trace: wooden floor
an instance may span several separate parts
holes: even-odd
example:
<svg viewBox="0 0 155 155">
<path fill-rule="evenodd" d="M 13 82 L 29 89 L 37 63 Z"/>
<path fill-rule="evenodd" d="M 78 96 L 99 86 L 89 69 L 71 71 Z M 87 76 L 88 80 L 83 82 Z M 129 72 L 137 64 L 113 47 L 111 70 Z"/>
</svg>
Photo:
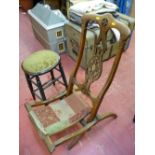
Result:
<svg viewBox="0 0 155 155">
<path fill-rule="evenodd" d="M 67 150 L 67 146 L 70 142 L 66 142 L 56 148 L 52 155 L 134 155 L 135 149 L 135 126 L 132 121 L 134 114 L 134 96 L 135 92 L 134 87 L 134 44 L 135 46 L 134 32 L 133 34 L 130 46 L 128 50 L 123 54 L 119 67 L 118 71 L 114 80 L 103 102 L 99 112 L 108 111 L 112 111 L 118 114 L 118 118 L 117 119 L 104 122 L 105 121 L 101 122 L 95 126 L 87 133 L 85 135 L 73 149 L 69 151 Z M 19 141 L 20 145 L 20 155 L 50 155 L 44 143 L 40 138 L 35 129 L 29 118 L 26 110 L 24 104 L 28 101 L 32 99 L 31 95 L 27 86 L 25 78 L 21 68 L 20 69 L 20 103 L 19 107 L 20 117 L 20 137 Z M 43 49 L 42 45 L 38 42 L 34 36 L 32 31 L 31 24 L 27 15 L 20 12 L 19 14 L 20 34 L 19 38 L 20 40 L 19 44 L 20 58 L 20 62 L 30 54 L 37 50 Z M 68 80 L 71 70 L 75 62 L 66 54 L 61 55 L 62 62 L 67 79 Z M 51 95 L 55 93 L 61 89 L 59 85 L 55 88 L 50 88 L 47 93 Z M 112 59 L 105 62 L 105 69 L 108 68 L 112 61 Z M 98 91 L 98 85 L 94 88 Z"/>
</svg>

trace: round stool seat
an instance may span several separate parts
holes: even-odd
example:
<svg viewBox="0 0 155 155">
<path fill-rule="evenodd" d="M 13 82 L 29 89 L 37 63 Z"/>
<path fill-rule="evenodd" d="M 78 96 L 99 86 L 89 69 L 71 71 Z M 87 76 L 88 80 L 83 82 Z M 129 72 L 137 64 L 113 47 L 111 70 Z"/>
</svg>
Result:
<svg viewBox="0 0 155 155">
<path fill-rule="evenodd" d="M 41 50 L 33 53 L 23 61 L 22 65 L 24 70 L 25 71 L 31 74 L 37 74 L 45 72 L 51 69 L 56 65 L 57 65 L 60 60 L 60 56 L 57 53 L 50 50 Z"/>
</svg>

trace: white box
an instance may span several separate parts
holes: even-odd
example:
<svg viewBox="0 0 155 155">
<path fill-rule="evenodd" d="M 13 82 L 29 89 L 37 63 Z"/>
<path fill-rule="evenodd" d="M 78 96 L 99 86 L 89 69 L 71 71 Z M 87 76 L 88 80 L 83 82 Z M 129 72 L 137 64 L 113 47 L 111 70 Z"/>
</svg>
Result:
<svg viewBox="0 0 155 155">
<path fill-rule="evenodd" d="M 65 51 L 66 51 L 66 45 L 65 41 L 66 39 L 64 29 L 64 25 L 69 22 L 68 21 L 59 10 L 51 10 L 49 6 L 47 5 L 43 5 L 38 3 L 35 7 L 30 10 L 28 10 L 28 13 L 30 17 L 32 25 L 33 30 L 36 37 L 41 43 L 45 48 L 50 49 L 56 52 L 61 53 Z M 55 48 L 58 46 L 60 48 Z"/>
</svg>

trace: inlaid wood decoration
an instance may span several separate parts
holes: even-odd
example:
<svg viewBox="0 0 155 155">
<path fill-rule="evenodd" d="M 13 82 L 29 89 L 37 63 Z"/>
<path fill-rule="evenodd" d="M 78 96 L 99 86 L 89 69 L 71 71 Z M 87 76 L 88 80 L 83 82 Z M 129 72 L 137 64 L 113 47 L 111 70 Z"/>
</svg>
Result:
<svg viewBox="0 0 155 155">
<path fill-rule="evenodd" d="M 80 47 L 77 61 L 75 67 L 71 73 L 69 81 L 68 89 L 57 96 L 43 102 L 32 101 L 32 102 L 26 104 L 26 107 L 29 113 L 31 118 L 37 129 L 39 133 L 44 140 L 50 152 L 54 150 L 56 146 L 70 139 L 73 139 L 68 148 L 71 149 L 85 133 L 89 130 L 97 123 L 106 118 L 111 117 L 115 118 L 118 116 L 111 112 L 101 114 L 97 114 L 99 108 L 104 96 L 106 93 L 112 82 L 118 66 L 122 53 L 124 49 L 125 43 L 128 38 L 130 34 L 129 28 L 124 24 L 118 21 L 110 14 L 107 13 L 103 15 L 89 14 L 82 16 L 82 29 L 80 41 Z M 102 68 L 103 64 L 102 58 L 107 49 L 107 32 L 112 28 L 116 28 L 120 33 L 119 47 L 109 74 L 105 82 L 103 87 L 97 96 L 94 96 L 90 89 L 91 85 L 95 82 L 97 82 L 101 75 L 103 70 Z M 79 83 L 76 77 L 80 64 L 83 55 L 86 38 L 87 26 L 90 21 L 95 23 L 99 25 L 100 34 L 94 39 L 94 51 L 88 63 L 87 67 L 85 71 L 85 78 L 83 83 Z M 49 137 L 53 135 L 69 128 L 77 123 L 81 124 L 82 127 L 73 132 L 66 135 L 53 142 Z M 92 103 L 92 105 L 87 104 L 86 100 L 80 96 L 82 94 L 86 95 Z M 76 86 L 76 89 L 73 88 Z"/>
</svg>

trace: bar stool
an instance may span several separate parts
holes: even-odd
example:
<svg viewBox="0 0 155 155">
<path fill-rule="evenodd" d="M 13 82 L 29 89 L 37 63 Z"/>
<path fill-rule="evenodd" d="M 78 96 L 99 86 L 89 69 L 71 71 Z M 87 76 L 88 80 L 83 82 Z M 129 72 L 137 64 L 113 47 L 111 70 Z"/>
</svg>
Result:
<svg viewBox="0 0 155 155">
<path fill-rule="evenodd" d="M 25 59 L 22 63 L 22 68 L 25 74 L 26 79 L 31 93 L 34 100 L 35 100 L 37 96 L 40 99 L 44 101 L 46 98 L 44 91 L 47 88 L 51 85 L 55 85 L 56 80 L 57 81 L 62 84 L 67 88 L 67 83 L 63 68 L 61 64 L 60 56 L 55 52 L 50 50 L 41 50 L 33 53 Z M 46 74 L 46 73 L 50 73 L 51 75 L 51 79 L 46 82 L 42 84 L 41 79 L 40 81 L 40 76 Z M 60 76 L 56 77 L 55 76 L 53 71 L 56 70 L 60 72 Z M 39 90 L 40 96 L 35 92 Z M 33 85 L 37 86 L 36 87 L 36 89 L 33 88 Z M 60 79 L 61 77 L 63 82 L 60 81 Z"/>
</svg>

